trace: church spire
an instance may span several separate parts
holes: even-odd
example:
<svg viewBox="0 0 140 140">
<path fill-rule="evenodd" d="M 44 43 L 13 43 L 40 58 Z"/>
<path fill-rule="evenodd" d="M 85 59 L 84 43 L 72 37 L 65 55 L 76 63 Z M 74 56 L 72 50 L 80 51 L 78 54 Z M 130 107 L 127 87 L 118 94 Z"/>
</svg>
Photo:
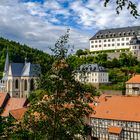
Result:
<svg viewBox="0 0 140 140">
<path fill-rule="evenodd" d="M 8 72 L 9 68 L 9 60 L 8 47 L 7 49 L 7 53 L 5 63 L 4 70 L 4 74 L 6 74 Z"/>
</svg>

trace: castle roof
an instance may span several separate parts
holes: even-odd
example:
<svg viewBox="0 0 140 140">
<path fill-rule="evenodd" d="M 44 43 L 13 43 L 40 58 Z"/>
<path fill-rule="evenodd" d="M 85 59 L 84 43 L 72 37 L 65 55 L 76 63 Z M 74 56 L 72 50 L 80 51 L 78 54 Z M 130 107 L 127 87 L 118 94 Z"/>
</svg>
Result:
<svg viewBox="0 0 140 140">
<path fill-rule="evenodd" d="M 102 66 L 98 64 L 85 64 L 81 65 L 78 71 L 81 72 L 106 72 L 107 70 Z"/>
<path fill-rule="evenodd" d="M 119 37 L 123 37 L 132 36 L 136 34 L 137 36 L 139 34 L 140 30 L 140 26 L 135 26 L 131 27 L 127 27 L 119 28 L 107 29 L 98 31 L 91 39 L 90 37 L 90 40 L 99 39 L 110 38 Z"/>
<path fill-rule="evenodd" d="M 105 101 L 101 101 L 95 108 L 93 114 L 90 115 L 90 118 L 94 118 L 109 119 L 114 120 L 131 121 L 140 122 L 140 112 L 139 108 L 140 104 L 140 97 L 138 96 L 110 96 L 110 98 L 106 98 L 106 100 Z"/>
</svg>

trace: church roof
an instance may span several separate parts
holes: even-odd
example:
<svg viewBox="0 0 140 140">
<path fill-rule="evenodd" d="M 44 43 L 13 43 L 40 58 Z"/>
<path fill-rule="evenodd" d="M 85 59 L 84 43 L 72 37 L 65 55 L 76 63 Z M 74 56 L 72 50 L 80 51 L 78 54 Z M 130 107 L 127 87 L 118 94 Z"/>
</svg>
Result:
<svg viewBox="0 0 140 140">
<path fill-rule="evenodd" d="M 38 76 L 39 75 L 41 71 L 40 66 L 39 64 L 24 63 L 11 63 L 11 67 L 12 75 L 15 76 Z"/>
<path fill-rule="evenodd" d="M 26 63 L 24 66 L 22 73 L 22 76 L 31 76 L 31 77 L 39 75 L 41 70 L 40 71 L 40 66 L 41 65 L 37 64 Z"/>
</svg>

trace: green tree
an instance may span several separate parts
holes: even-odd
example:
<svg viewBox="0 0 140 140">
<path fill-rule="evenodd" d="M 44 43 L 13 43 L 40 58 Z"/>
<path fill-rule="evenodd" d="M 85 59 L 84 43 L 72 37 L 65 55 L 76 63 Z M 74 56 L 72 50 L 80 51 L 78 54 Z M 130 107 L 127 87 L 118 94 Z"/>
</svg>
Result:
<svg viewBox="0 0 140 140">
<path fill-rule="evenodd" d="M 37 98 L 30 105 L 29 111 L 26 115 L 25 119 L 15 133 L 17 137 L 21 136 L 21 130 L 20 128 L 24 129 L 23 133 L 28 131 L 29 138 L 37 139 L 46 138 L 49 140 L 66 140 L 81 139 L 77 136 L 85 137 L 85 128 L 87 128 L 87 123 L 86 125 L 85 119 L 89 114 L 92 110 L 87 103 L 92 101 L 94 95 L 96 95 L 96 91 L 94 87 L 82 84 L 75 80 L 75 74 L 72 68 L 68 63 L 67 49 L 66 46 L 69 36 L 68 31 L 65 35 L 61 36 L 59 40 L 55 43 L 55 48 L 51 50 L 53 51 L 55 60 L 50 71 L 42 78 L 41 82 L 41 86 L 43 94 L 40 92 L 41 98 Z"/>
</svg>

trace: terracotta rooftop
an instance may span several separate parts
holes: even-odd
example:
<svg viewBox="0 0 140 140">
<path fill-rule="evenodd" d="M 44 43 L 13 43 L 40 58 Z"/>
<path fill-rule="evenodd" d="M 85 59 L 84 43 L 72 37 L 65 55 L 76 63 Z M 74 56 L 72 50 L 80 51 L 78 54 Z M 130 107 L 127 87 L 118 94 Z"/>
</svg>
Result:
<svg viewBox="0 0 140 140">
<path fill-rule="evenodd" d="M 140 102 L 140 97 L 132 96 L 128 97 L 130 96 L 113 96 L 109 98 L 105 101 L 100 102 L 95 108 L 94 111 L 94 113 L 90 115 L 90 117 L 107 119 L 119 120 L 134 121 L 140 122 L 140 108 L 139 110 Z"/>
<path fill-rule="evenodd" d="M 2 107 L 4 103 L 4 101 L 5 101 L 7 96 L 10 96 L 6 93 L 0 93 L 0 107 Z"/>
<path fill-rule="evenodd" d="M 16 120 L 21 120 L 22 119 L 24 115 L 27 110 L 27 108 L 23 107 L 23 108 L 12 110 L 9 112 Z"/>
<path fill-rule="evenodd" d="M 126 83 L 140 83 L 140 75 L 134 75 L 133 77 L 129 79 Z"/>
<path fill-rule="evenodd" d="M 27 103 L 27 99 L 25 98 L 10 98 L 7 103 L 2 114 L 0 115 L 4 117 L 5 117 L 9 116 L 9 112 L 12 110 L 23 108 L 26 104 Z"/>
<path fill-rule="evenodd" d="M 116 134 L 120 134 L 122 130 L 122 127 L 111 126 L 108 128 L 108 132 L 111 133 Z"/>
</svg>

